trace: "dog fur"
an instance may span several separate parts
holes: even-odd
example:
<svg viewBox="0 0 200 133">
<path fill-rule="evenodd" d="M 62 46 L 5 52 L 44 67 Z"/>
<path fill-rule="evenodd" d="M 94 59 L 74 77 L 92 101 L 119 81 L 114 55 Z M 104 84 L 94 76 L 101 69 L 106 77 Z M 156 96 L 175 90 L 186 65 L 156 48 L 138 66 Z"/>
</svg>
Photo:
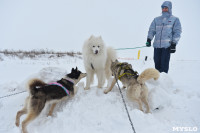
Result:
<svg viewBox="0 0 200 133">
<path fill-rule="evenodd" d="M 136 101 L 139 105 L 140 110 L 143 111 L 142 105 L 142 101 L 145 104 L 146 108 L 146 113 L 149 113 L 150 111 L 149 105 L 148 102 L 148 89 L 146 85 L 145 86 L 145 81 L 149 80 L 150 79 L 154 78 L 154 80 L 156 80 L 158 79 L 160 74 L 159 71 L 153 68 L 149 68 L 145 70 L 137 77 L 137 78 L 126 74 L 120 78 L 120 80 L 125 88 L 127 88 L 126 94 L 127 94 L 128 99 L 132 101 Z M 110 91 L 111 91 L 116 82 L 117 82 L 119 75 L 123 74 L 125 70 L 120 70 L 119 65 L 117 64 L 121 63 L 117 60 L 114 62 L 112 62 L 111 67 L 112 74 L 116 76 L 115 77 L 113 80 L 111 85 L 108 89 L 104 90 L 105 95 L 106 94 Z M 132 69 L 132 65 L 127 63 L 128 66 Z"/>
<path fill-rule="evenodd" d="M 39 79 L 34 79 L 30 80 L 28 84 L 29 88 L 29 95 L 26 99 L 25 101 L 25 105 L 23 109 L 17 112 L 16 119 L 16 123 L 15 123 L 19 128 L 20 122 L 20 118 L 23 114 L 27 114 L 27 115 L 25 119 L 22 123 L 22 131 L 23 133 L 27 133 L 27 125 L 39 115 L 45 106 L 45 105 L 47 102 L 51 102 L 53 104 L 52 105 L 49 111 L 48 116 L 51 116 L 55 107 L 58 102 L 63 100 L 67 98 L 67 97 L 74 96 L 76 90 L 76 86 L 75 86 L 82 78 L 86 77 L 86 73 L 83 73 L 76 68 L 75 70 L 74 67 L 71 71 L 71 73 L 67 74 L 65 77 L 58 81 L 56 82 L 61 84 L 66 88 L 67 88 L 70 93 L 70 95 L 67 95 L 65 91 L 60 86 L 54 85 L 49 85 Z"/>
<path fill-rule="evenodd" d="M 109 47 L 106 47 L 103 40 L 101 36 L 99 37 L 95 37 L 92 35 L 89 39 L 85 41 L 82 51 L 83 55 L 84 64 L 87 75 L 86 85 L 85 90 L 89 89 L 90 88 L 90 84 L 92 83 L 94 78 L 94 74 L 96 74 L 98 79 L 98 88 L 102 88 L 105 82 L 105 78 L 106 79 L 108 80 L 112 75 L 110 68 L 111 64 L 111 61 L 114 61 L 116 58 L 116 52 L 113 48 Z"/>
</svg>

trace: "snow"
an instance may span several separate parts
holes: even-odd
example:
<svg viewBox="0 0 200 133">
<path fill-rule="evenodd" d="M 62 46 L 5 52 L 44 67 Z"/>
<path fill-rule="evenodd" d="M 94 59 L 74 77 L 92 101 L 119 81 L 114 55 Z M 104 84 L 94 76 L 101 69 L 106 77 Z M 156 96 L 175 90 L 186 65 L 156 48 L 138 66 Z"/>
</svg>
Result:
<svg viewBox="0 0 200 133">
<path fill-rule="evenodd" d="M 198 85 L 199 77 L 198 78 L 200 63 L 200 61 L 171 60 L 169 74 L 161 73 L 160 77 L 158 81 L 150 80 L 146 83 L 149 89 L 149 102 L 152 113 L 146 114 L 140 111 L 137 104 L 129 101 L 126 97 L 125 89 L 122 90 L 134 127 L 137 133 L 171 133 L 177 131 L 173 131 L 173 127 L 197 127 L 199 133 L 200 123 L 200 94 Z M 129 133 L 133 132 L 124 107 L 122 98 L 116 85 L 111 92 L 107 94 L 102 93 L 105 88 L 106 90 L 106 83 L 104 89 L 97 88 L 97 80 L 95 77 L 95 81 L 90 90 L 83 90 L 86 80 L 87 79 L 82 79 L 77 86 L 79 87 L 76 95 L 72 98 L 57 105 L 56 109 L 54 111 L 53 116 L 47 117 L 49 106 L 47 105 L 38 118 L 29 124 L 28 129 L 29 133 L 65 133 L 67 132 L 76 133 Z M 57 80 L 70 71 L 72 67 L 78 67 L 83 72 L 85 72 L 82 59 L 68 56 L 57 58 L 51 58 L 44 57 L 33 59 L 26 58 L 22 59 L 7 57 L 1 54 L 2 61 L 0 61 L 0 84 L 1 92 L 0 97 L 26 90 L 26 84 L 29 79 L 37 77 L 42 79 L 46 82 L 49 82 Z M 0 99 L 0 133 L 21 133 L 21 128 L 15 126 L 15 121 L 16 113 L 23 107 L 25 99 L 29 94 L 26 92 L 6 97 Z M 125 54 L 124 51 L 118 51 L 118 56 L 121 58 L 120 61 L 125 61 L 131 63 L 134 69 L 141 73 L 145 68 L 154 67 L 153 59 L 149 58 L 146 62 L 143 55 L 140 60 L 136 60 L 134 53 Z M 27 115 L 22 115 L 21 122 L 26 116 Z M 120 86 L 122 87 L 121 83 L 119 82 Z M 159 110 L 155 109 L 159 107 Z M 110 85 L 111 80 L 109 82 Z"/>
</svg>

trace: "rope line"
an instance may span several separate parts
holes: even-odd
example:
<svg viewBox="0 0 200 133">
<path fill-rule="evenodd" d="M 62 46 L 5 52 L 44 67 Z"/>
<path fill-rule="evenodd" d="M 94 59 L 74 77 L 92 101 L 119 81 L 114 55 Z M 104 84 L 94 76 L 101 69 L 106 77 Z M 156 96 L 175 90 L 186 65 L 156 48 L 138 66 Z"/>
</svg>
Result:
<svg viewBox="0 0 200 133">
<path fill-rule="evenodd" d="M 8 95 L 0 97 L 0 99 L 8 97 L 22 93 L 26 92 L 27 91 L 22 91 L 20 92 L 19 92 Z"/>
<path fill-rule="evenodd" d="M 143 48 L 148 46 L 142 46 L 140 47 L 128 48 L 118 48 L 114 50 L 123 50 L 132 49 Z"/>
<path fill-rule="evenodd" d="M 131 119 L 128 111 L 127 106 L 124 99 L 122 92 L 119 86 L 119 84 L 116 78 L 116 74 L 114 72 L 115 76 L 115 79 L 116 81 L 121 95 L 125 108 L 130 122 L 133 132 L 136 133 L 136 132 Z"/>
</svg>

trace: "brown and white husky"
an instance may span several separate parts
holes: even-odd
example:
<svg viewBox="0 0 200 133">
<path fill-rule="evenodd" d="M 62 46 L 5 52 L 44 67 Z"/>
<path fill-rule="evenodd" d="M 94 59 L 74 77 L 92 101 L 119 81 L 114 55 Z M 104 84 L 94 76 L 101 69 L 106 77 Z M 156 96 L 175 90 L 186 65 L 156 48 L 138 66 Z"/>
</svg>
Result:
<svg viewBox="0 0 200 133">
<path fill-rule="evenodd" d="M 129 64 L 125 62 L 121 63 L 117 60 L 114 62 L 112 62 L 111 67 L 112 74 L 116 77 L 113 80 L 111 85 L 108 89 L 104 90 L 105 95 L 106 94 L 111 90 L 119 78 L 122 83 L 124 88 L 127 88 L 127 97 L 132 101 L 136 101 L 139 105 L 140 110 L 143 111 L 142 105 L 142 101 L 146 106 L 146 112 L 149 113 L 150 111 L 149 105 L 148 102 L 148 89 L 146 85 L 145 86 L 145 81 L 150 79 L 153 78 L 156 80 L 159 78 L 159 71 L 153 68 L 149 68 L 145 70 L 139 75 L 138 74 L 136 71 L 133 71 L 131 64 Z"/>
</svg>

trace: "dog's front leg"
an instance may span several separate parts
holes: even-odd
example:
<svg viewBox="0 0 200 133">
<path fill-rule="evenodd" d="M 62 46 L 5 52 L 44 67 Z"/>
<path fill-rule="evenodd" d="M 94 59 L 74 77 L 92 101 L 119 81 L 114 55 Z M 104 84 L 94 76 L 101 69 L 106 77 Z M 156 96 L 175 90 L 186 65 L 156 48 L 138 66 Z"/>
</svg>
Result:
<svg viewBox="0 0 200 133">
<path fill-rule="evenodd" d="M 48 114 L 48 116 L 52 116 L 53 111 L 56 105 L 56 103 L 53 103 Z"/>
<path fill-rule="evenodd" d="M 77 94 L 79 87 L 80 86 L 75 86 L 74 84 L 74 92 L 73 97 L 76 93 Z"/>
<path fill-rule="evenodd" d="M 87 70 L 86 83 L 86 87 L 83 89 L 88 90 L 90 87 L 90 85 L 93 81 L 94 76 L 94 72 L 93 72 L 89 70 Z"/>
<path fill-rule="evenodd" d="M 98 84 L 98 88 L 102 88 L 105 82 L 105 75 L 104 70 L 101 70 L 97 71 Z"/>
<path fill-rule="evenodd" d="M 115 78 L 114 78 L 111 85 L 108 89 L 104 90 L 105 95 L 106 94 L 111 91 L 114 86 L 116 83 L 117 82 Z"/>
</svg>

